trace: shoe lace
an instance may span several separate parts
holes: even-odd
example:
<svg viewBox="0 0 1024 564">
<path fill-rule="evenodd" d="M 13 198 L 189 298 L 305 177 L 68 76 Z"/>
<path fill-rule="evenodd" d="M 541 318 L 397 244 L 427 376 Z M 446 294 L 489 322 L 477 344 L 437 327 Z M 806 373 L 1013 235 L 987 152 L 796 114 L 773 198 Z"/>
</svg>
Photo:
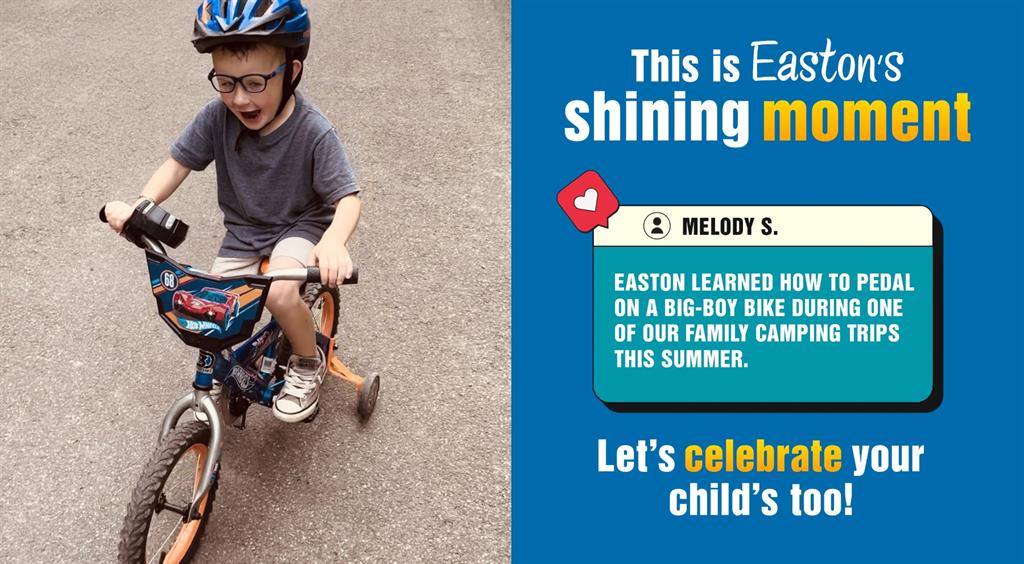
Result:
<svg viewBox="0 0 1024 564">
<path fill-rule="evenodd" d="M 288 368 L 284 376 L 284 385 L 281 390 L 282 395 L 287 395 L 304 398 L 316 388 L 316 373 L 308 374 L 304 374 L 294 369 L 292 363 L 289 363 Z"/>
</svg>

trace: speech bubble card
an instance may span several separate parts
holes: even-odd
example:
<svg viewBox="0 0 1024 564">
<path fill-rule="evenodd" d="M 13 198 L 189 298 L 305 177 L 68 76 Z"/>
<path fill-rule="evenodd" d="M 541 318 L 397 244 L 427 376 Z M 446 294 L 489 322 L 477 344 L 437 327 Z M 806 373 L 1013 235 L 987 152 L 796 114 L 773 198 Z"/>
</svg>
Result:
<svg viewBox="0 0 1024 564">
<path fill-rule="evenodd" d="M 623 206 L 607 226 L 594 231 L 594 390 L 597 397 L 615 411 L 930 411 L 941 403 L 941 228 L 929 210 L 919 206 Z"/>
</svg>

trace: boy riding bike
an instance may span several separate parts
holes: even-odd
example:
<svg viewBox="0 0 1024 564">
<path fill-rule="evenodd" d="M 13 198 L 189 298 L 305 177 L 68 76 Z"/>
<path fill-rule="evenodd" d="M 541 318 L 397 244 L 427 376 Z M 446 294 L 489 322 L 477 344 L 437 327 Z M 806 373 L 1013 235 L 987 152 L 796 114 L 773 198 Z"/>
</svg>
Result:
<svg viewBox="0 0 1024 564">
<path fill-rule="evenodd" d="M 133 205 L 117 201 L 106 204 L 106 216 L 112 228 L 119 233 L 137 207 L 158 204 L 170 197 L 192 170 L 202 170 L 215 160 L 219 206 L 224 214 L 225 236 L 210 272 L 228 276 L 257 273 L 262 258 L 270 257 L 270 270 L 319 265 L 322 283 L 332 287 L 351 276 L 353 267 L 346 245 L 358 222 L 361 206 L 353 172 L 334 127 L 315 106 L 296 92 L 310 43 L 310 19 L 300 0 L 204 0 L 199 4 L 192 41 L 199 53 L 211 53 L 213 67 L 207 77 L 220 96 L 203 107 L 171 147 L 169 158 L 154 173 Z M 271 285 L 266 305 L 281 326 L 292 347 L 283 388 L 274 400 L 273 411 L 278 420 L 299 422 L 316 413 L 320 387 L 326 372 L 326 360 L 316 344 L 314 320 L 299 293 L 302 282 L 283 280 Z M 219 404 L 220 386 L 217 382 L 211 394 Z"/>
</svg>

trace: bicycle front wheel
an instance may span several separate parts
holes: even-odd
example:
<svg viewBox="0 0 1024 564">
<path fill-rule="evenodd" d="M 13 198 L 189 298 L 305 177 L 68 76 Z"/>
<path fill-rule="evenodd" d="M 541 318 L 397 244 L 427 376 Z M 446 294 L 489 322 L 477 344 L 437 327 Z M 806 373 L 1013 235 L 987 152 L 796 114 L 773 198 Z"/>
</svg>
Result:
<svg viewBox="0 0 1024 564">
<path fill-rule="evenodd" d="M 210 428 L 204 423 L 196 421 L 178 427 L 162 440 L 146 465 L 133 493 L 120 535 L 119 563 L 160 563 L 173 564 L 190 561 L 196 552 L 211 512 L 219 480 L 217 474 L 207 493 L 199 503 L 200 518 L 185 522 L 184 515 L 200 483 L 203 467 L 209 455 Z"/>
</svg>

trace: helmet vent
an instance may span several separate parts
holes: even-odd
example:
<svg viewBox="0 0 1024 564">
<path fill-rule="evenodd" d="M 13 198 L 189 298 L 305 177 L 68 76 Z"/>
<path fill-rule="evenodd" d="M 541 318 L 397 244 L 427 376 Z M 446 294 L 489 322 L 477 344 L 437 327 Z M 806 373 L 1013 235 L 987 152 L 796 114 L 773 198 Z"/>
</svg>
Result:
<svg viewBox="0 0 1024 564">
<path fill-rule="evenodd" d="M 259 17 L 265 15 L 270 9 L 275 2 L 272 0 L 262 0 L 259 4 L 254 12 L 254 16 Z"/>
</svg>

